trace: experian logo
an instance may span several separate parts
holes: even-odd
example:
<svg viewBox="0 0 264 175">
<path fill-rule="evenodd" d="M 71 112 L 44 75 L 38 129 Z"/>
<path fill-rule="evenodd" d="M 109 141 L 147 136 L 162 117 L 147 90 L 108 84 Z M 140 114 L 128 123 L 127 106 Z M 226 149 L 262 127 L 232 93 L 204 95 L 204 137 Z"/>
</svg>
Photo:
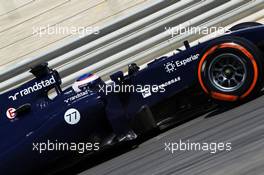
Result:
<svg viewBox="0 0 264 175">
<path fill-rule="evenodd" d="M 32 93 L 40 90 L 51 85 L 55 84 L 56 82 L 56 81 L 54 77 L 53 75 L 51 78 L 47 80 L 43 80 L 40 82 L 34 82 L 36 83 L 32 86 L 22 90 L 14 94 L 13 96 L 9 96 L 8 98 L 13 100 L 13 101 L 17 100 L 19 96 L 22 97 L 26 96 Z"/>
</svg>

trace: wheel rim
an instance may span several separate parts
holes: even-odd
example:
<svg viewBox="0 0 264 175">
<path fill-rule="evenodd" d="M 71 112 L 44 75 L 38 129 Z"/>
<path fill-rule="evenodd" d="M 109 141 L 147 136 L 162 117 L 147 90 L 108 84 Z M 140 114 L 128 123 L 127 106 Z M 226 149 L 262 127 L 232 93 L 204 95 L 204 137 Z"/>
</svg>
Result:
<svg viewBox="0 0 264 175">
<path fill-rule="evenodd" d="M 246 70 L 246 66 L 242 59 L 238 56 L 234 54 L 230 53 L 226 53 L 218 56 L 210 63 L 209 68 L 209 79 L 213 86 L 217 88 L 218 90 L 226 92 L 230 92 L 234 91 L 238 89 L 244 84 L 247 74 Z"/>
</svg>

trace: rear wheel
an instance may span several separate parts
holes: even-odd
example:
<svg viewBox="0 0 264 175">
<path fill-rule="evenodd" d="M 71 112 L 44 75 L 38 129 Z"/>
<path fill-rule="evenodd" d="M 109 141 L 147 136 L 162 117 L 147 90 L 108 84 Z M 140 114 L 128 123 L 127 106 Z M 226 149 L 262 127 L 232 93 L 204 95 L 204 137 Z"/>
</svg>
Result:
<svg viewBox="0 0 264 175">
<path fill-rule="evenodd" d="M 223 38 L 213 41 L 210 45 L 201 55 L 200 60 L 198 66 L 198 79 L 201 86 L 204 92 L 214 99 L 218 101 L 231 102 L 236 102 L 244 100 L 254 96 L 260 91 L 263 85 L 263 68 L 262 55 L 258 48 L 254 44 L 247 40 L 242 38 L 236 37 L 223 37 Z"/>
</svg>

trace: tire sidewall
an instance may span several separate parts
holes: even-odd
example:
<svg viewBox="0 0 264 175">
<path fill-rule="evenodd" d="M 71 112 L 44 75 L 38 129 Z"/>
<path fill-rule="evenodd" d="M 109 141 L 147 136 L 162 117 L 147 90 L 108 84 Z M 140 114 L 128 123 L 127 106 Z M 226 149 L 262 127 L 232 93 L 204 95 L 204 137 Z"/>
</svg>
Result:
<svg viewBox="0 0 264 175">
<path fill-rule="evenodd" d="M 216 92 L 221 94 L 228 95 L 237 96 L 240 100 L 243 94 L 245 94 L 251 87 L 253 83 L 256 83 L 254 87 L 246 97 L 253 95 L 260 90 L 263 85 L 263 63 L 259 49 L 255 45 L 249 41 L 245 39 L 237 37 L 230 36 L 228 37 L 223 37 L 218 39 L 211 42 L 208 47 L 204 49 L 204 50 L 200 55 L 200 60 L 198 65 L 198 73 L 201 77 L 199 80 L 200 85 L 202 86 L 205 92 L 209 95 L 211 95 L 211 92 Z M 247 74 L 245 78 L 244 83 L 237 89 L 233 91 L 227 92 L 222 91 L 217 88 L 209 79 L 209 71 L 208 73 L 210 63 L 219 55 L 223 53 L 231 53 L 239 56 L 241 60 L 245 63 L 245 66 Z M 253 61 L 251 59 L 240 50 L 232 48 L 217 48 L 213 52 L 206 56 L 204 60 L 201 60 L 204 56 L 211 48 L 216 47 L 220 45 L 227 43 L 233 43 L 238 45 L 244 48 L 248 52 L 252 55 Z M 254 81 L 254 76 L 256 72 L 254 68 L 253 62 L 257 65 L 257 81 Z M 199 68 L 202 64 L 202 68 Z"/>
<path fill-rule="evenodd" d="M 236 53 L 236 57 L 237 56 L 239 55 L 240 59 L 245 63 L 246 75 L 246 76 L 242 85 L 236 90 L 228 92 L 224 92 L 223 93 L 230 95 L 240 96 L 249 88 L 253 81 L 254 74 L 253 65 L 250 60 L 245 57 L 245 55 L 241 56 L 243 55 L 240 53 Z M 202 75 L 204 82 L 208 88 L 209 89 L 212 91 L 222 93 L 222 92 L 222 91 L 217 88 L 210 80 L 209 73 L 209 65 L 214 61 L 217 56 L 221 55 L 221 51 L 223 50 L 223 52 L 227 53 L 231 53 L 238 52 L 232 49 L 220 49 L 216 52 L 219 52 L 211 55 L 205 60 L 204 64 L 204 68 L 202 72 Z"/>
</svg>

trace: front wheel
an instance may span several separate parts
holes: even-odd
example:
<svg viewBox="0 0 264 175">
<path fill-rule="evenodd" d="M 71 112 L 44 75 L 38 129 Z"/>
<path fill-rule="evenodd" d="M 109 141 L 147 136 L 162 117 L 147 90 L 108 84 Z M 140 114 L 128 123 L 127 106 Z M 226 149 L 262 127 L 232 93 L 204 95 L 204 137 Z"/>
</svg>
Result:
<svg viewBox="0 0 264 175">
<path fill-rule="evenodd" d="M 247 28 L 251 27 L 262 26 L 262 24 L 261 23 L 253 22 L 243 22 L 245 23 L 241 23 L 234 26 L 229 29 L 231 31 L 237 31 L 238 30 Z"/>
<path fill-rule="evenodd" d="M 254 44 L 247 40 L 242 38 L 236 37 L 223 37 L 225 38 L 218 39 L 212 42 L 208 48 L 201 54 L 200 60 L 198 66 L 198 77 L 199 83 L 205 93 L 209 95 L 212 98 L 218 101 L 231 102 L 235 102 L 244 100 L 249 98 L 255 95 L 260 91 L 263 85 L 263 66 L 262 55 L 258 48 Z"/>
</svg>

